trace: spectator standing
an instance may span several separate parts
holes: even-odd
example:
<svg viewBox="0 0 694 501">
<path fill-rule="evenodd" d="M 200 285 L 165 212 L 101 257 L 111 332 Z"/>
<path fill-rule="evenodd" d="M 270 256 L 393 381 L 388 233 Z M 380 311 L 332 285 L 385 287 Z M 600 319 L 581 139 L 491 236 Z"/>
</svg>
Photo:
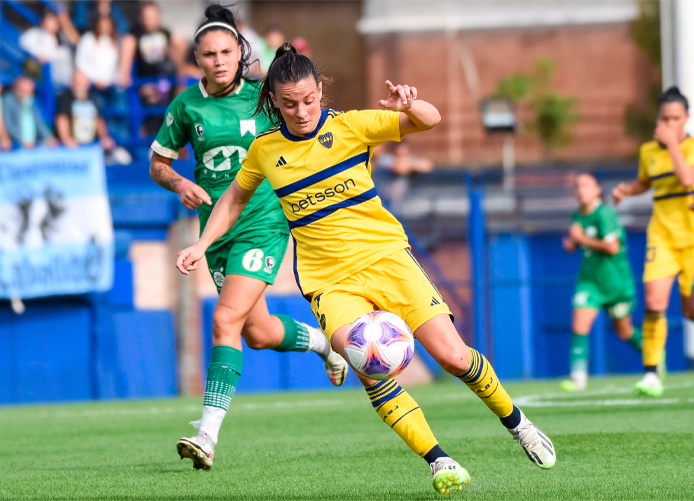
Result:
<svg viewBox="0 0 694 501">
<path fill-rule="evenodd" d="M 156 82 L 139 85 L 139 92 L 143 103 L 147 105 L 168 104 L 173 98 L 175 90 L 169 78 L 177 76 L 177 69 L 182 66 L 187 50 L 187 44 L 182 38 L 171 34 L 169 30 L 161 26 L 161 18 L 159 8 L 155 2 L 145 2 L 141 5 L 140 16 L 140 23 L 132 29 L 130 33 L 123 38 L 121 51 L 120 80 L 124 87 L 129 87 L 132 83 L 133 65 L 135 65 L 135 76 L 140 77 L 154 77 Z M 163 121 L 163 116 L 150 116 L 143 122 L 143 131 L 144 135 L 155 134 Z"/>
<path fill-rule="evenodd" d="M 51 147 L 57 145 L 57 141 L 46 124 L 34 100 L 35 86 L 34 81 L 24 76 L 20 76 L 15 80 L 11 92 L 4 94 L 2 108 L 4 121 L 11 139 L 25 148 L 32 149 L 39 143 Z"/>
<path fill-rule="evenodd" d="M 130 28 L 129 21 L 118 4 L 108 0 L 80 0 L 74 3 L 74 12 L 73 17 L 75 26 L 80 32 L 84 33 L 92 27 L 96 19 L 103 16 L 110 16 L 113 20 L 116 31 L 121 34 L 128 33 Z"/>
<path fill-rule="evenodd" d="M 266 73 L 275 56 L 277 50 L 286 40 L 284 33 L 277 27 L 272 27 L 265 33 L 264 41 L 262 45 L 262 51 L 259 55 L 261 69 L 263 73 Z"/>
<path fill-rule="evenodd" d="M 77 47 L 75 64 L 76 68 L 85 74 L 91 83 L 101 90 L 116 84 L 118 75 L 118 65 L 119 55 L 118 38 L 113 19 L 108 15 L 103 15 L 95 19 L 93 30 L 84 34 Z"/>
<path fill-rule="evenodd" d="M 71 148 L 92 144 L 97 140 L 106 153 L 105 159 L 107 164 L 122 163 L 128 163 L 132 160 L 128 152 L 122 148 L 118 147 L 109 134 L 105 121 L 100 114 L 96 103 L 90 94 L 90 83 L 88 77 L 82 72 L 77 69 L 74 73 L 70 89 L 64 91 L 58 98 L 57 111 L 55 119 L 56 131 L 59 139 L 66 147 Z"/>
<path fill-rule="evenodd" d="M 41 20 L 40 25 L 29 29 L 20 36 L 19 41 L 20 47 L 39 60 L 40 64 L 50 64 L 51 77 L 54 84 L 60 86 L 68 86 L 71 79 L 72 71 L 72 53 L 70 47 L 60 43 L 59 36 L 61 25 L 61 20 L 57 14 L 51 11 L 47 11 Z"/>
<path fill-rule="evenodd" d="M 72 148 L 93 143 L 98 138 L 104 149 L 108 151 L 115 147 L 115 143 L 108 133 L 104 120 L 99 114 L 98 108 L 89 95 L 90 83 L 87 75 L 80 70 L 76 70 L 73 75 L 71 87 L 60 94 L 58 98 L 55 124 L 58 137 L 65 146 Z"/>
<path fill-rule="evenodd" d="M 144 2 L 141 7 L 140 14 L 140 23 L 131 30 L 123 39 L 120 69 L 122 84 L 127 87 L 132 84 L 133 65 L 135 65 L 135 74 L 139 77 L 156 77 L 160 76 L 169 77 L 176 76 L 177 68 L 185 57 L 187 45 L 183 39 L 174 35 L 167 29 L 161 26 L 161 18 L 159 8 L 155 2 Z M 151 89 L 147 89 L 143 94 L 146 99 L 151 95 Z M 159 99 L 153 101 L 149 102 L 159 102 Z"/>
<path fill-rule="evenodd" d="M 13 147 L 11 138 L 10 137 L 5 126 L 3 116 L 3 109 L 2 102 L 3 104 L 2 95 L 2 85 L 0 85 L 0 151 L 10 151 Z"/>
</svg>

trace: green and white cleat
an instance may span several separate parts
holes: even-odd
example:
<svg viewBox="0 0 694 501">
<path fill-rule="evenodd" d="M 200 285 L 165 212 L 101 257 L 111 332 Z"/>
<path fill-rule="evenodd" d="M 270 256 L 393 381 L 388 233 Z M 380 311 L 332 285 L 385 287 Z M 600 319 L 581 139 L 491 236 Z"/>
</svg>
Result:
<svg viewBox="0 0 694 501">
<path fill-rule="evenodd" d="M 336 352 L 331 350 L 330 354 L 324 361 L 324 365 L 325 371 L 331 383 L 335 386 L 341 386 L 345 381 L 349 368 L 348 364 L 341 355 Z"/>
<path fill-rule="evenodd" d="M 634 387 L 634 389 L 637 394 L 653 397 L 660 397 L 663 393 L 663 386 L 661 381 L 657 374 L 652 372 L 647 372 L 643 377 Z"/>
<path fill-rule="evenodd" d="M 177 451 L 181 459 L 188 458 L 192 459 L 194 469 L 210 470 L 213 465 L 214 453 L 214 443 L 207 437 L 207 433 L 189 438 L 181 438 L 177 443 Z"/>
<path fill-rule="evenodd" d="M 471 481 L 471 477 L 465 468 L 461 467 L 456 461 L 449 457 L 443 457 L 430 464 L 430 466 L 433 476 L 433 485 L 436 491 L 443 495 L 447 495 L 453 492 L 458 492 L 463 490 L 465 484 Z"/>
</svg>

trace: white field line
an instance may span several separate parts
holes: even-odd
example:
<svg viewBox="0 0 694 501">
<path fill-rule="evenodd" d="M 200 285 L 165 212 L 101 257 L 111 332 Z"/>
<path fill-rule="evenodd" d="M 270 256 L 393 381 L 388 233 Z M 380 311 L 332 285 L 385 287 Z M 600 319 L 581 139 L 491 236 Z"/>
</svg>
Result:
<svg viewBox="0 0 694 501">
<path fill-rule="evenodd" d="M 682 402 L 689 403 L 694 403 L 694 398 L 684 399 L 618 399 L 596 400 L 576 400 L 576 397 L 585 397 L 609 395 L 632 394 L 633 387 L 619 387 L 609 386 L 598 390 L 590 390 L 579 393 L 552 393 L 521 396 L 514 398 L 514 403 L 523 407 L 571 407 L 594 406 L 630 406 L 654 404 L 659 405 L 668 405 Z M 44 411 L 32 414 L 31 418 L 62 418 L 85 417 L 124 416 L 137 416 L 192 412 L 201 411 L 201 405 L 188 405 L 184 406 L 149 407 L 145 408 L 61 411 Z M 281 410 L 334 407 L 345 405 L 345 401 L 341 399 L 314 399 L 284 402 L 246 403 L 231 404 L 229 413 L 266 410 Z M 457 400 L 464 400 L 471 399 L 475 396 L 461 388 L 461 392 L 451 393 L 425 397 L 421 401 L 428 402 L 447 401 L 453 403 Z M 694 387 L 694 382 L 686 382 L 677 384 L 665 385 L 666 389 L 681 389 Z M 361 405 L 357 400 L 350 403 Z M 0 421 L 2 418 L 2 409 L 0 409 Z"/>
<path fill-rule="evenodd" d="M 623 399 L 601 400 L 585 400 L 563 401 L 551 401 L 553 400 L 543 401 L 535 400 L 529 397 L 522 397 L 513 401 L 521 407 L 582 407 L 595 406 L 599 407 L 604 406 L 627 406 L 650 405 L 663 405 L 680 403 L 681 399 Z"/>
</svg>

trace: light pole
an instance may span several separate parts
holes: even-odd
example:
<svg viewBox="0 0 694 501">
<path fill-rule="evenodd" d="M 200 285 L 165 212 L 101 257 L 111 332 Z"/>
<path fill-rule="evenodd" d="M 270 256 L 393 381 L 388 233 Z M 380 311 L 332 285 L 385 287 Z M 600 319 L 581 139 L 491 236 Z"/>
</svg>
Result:
<svg viewBox="0 0 694 501">
<path fill-rule="evenodd" d="M 492 134 L 503 134 L 502 159 L 502 163 L 504 175 L 503 182 L 503 186 L 505 190 L 513 190 L 515 186 L 514 178 L 515 162 L 515 136 L 517 127 L 517 123 L 513 104 L 510 100 L 503 98 L 491 97 L 482 101 L 481 105 L 482 121 L 487 133 Z"/>
</svg>

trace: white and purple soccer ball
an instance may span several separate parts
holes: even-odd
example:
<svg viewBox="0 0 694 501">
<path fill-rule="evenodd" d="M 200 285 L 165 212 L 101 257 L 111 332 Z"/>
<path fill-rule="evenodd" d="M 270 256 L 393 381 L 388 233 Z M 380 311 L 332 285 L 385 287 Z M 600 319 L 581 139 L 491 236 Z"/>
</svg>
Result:
<svg viewBox="0 0 694 501">
<path fill-rule="evenodd" d="M 345 345 L 345 351 L 348 361 L 353 368 L 366 377 L 376 380 L 383 380 L 391 378 L 403 371 L 411 361 L 414 351 L 414 339 L 410 329 L 403 319 L 392 313 L 384 311 L 375 311 L 360 316 L 351 326 Z"/>
</svg>

